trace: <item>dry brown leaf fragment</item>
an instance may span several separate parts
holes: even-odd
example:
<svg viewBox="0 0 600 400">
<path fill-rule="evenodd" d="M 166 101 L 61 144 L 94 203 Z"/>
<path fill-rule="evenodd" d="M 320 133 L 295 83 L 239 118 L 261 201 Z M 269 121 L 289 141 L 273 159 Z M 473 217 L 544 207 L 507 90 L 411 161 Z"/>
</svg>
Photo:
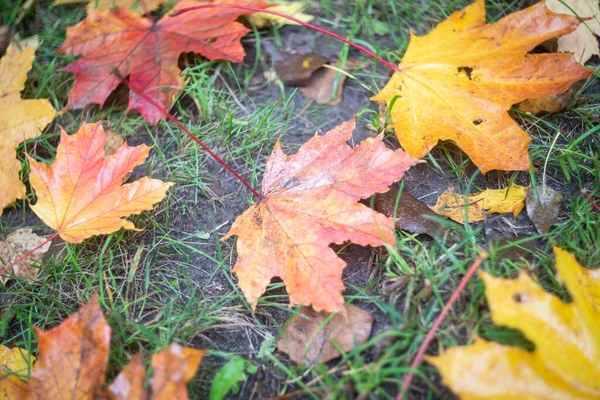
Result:
<svg viewBox="0 0 600 400">
<path fill-rule="evenodd" d="M 339 349 L 332 343 L 334 342 L 345 352 L 352 350 L 355 346 L 359 346 L 367 341 L 370 335 L 373 321 L 372 314 L 353 305 L 345 305 L 346 318 L 341 314 L 330 315 L 326 312 L 317 312 L 309 307 L 303 307 L 298 315 L 294 316 L 286 327 L 277 343 L 278 350 L 287 354 L 296 363 L 300 365 L 311 366 L 319 362 L 326 362 L 340 356 Z"/>
<path fill-rule="evenodd" d="M 0 239 L 0 269 L 12 263 L 20 257 L 43 243 L 47 239 L 33 233 L 31 229 L 20 229 L 11 233 L 4 239 Z M 38 274 L 39 270 L 35 265 L 43 254 L 47 252 L 51 246 L 51 242 L 48 242 L 25 259 L 13 266 L 10 270 L 15 277 L 28 281 L 34 278 Z M 5 285 L 11 277 L 7 274 L 0 276 L 0 283 Z"/>
<path fill-rule="evenodd" d="M 339 71 L 335 68 L 325 66 L 316 71 L 311 77 L 306 86 L 300 88 L 300 91 L 307 97 L 313 99 L 318 105 L 326 104 L 333 106 L 341 103 L 344 84 L 347 78 L 346 74 Z M 346 73 L 357 67 L 361 61 L 349 59 L 345 63 L 343 68 Z M 338 76 L 337 89 L 335 83 Z M 335 98 L 334 96 L 335 89 Z"/>
<path fill-rule="evenodd" d="M 558 52 L 570 52 L 574 53 L 575 60 L 581 64 L 585 64 L 593 55 L 600 55 L 600 50 L 597 36 L 600 36 L 600 2 L 597 0 L 546 0 L 546 7 L 552 11 L 559 14 L 573 15 L 586 20 L 573 32 L 558 38 Z"/>
<path fill-rule="evenodd" d="M 272 49 L 274 60 L 274 68 L 277 75 L 285 85 L 292 86 L 305 86 L 309 83 L 314 73 L 325 65 L 328 61 L 326 58 L 314 53 L 299 55 L 301 54 L 292 54 L 281 51 L 269 45 Z"/>
<path fill-rule="evenodd" d="M 503 189 L 487 189 L 480 193 L 469 195 L 457 194 L 452 186 L 439 196 L 435 205 L 430 208 L 439 214 L 443 215 L 460 223 L 464 223 L 465 221 L 474 222 L 482 221 L 484 218 L 484 212 L 501 213 L 512 212 L 515 219 L 525 206 L 525 202 L 527 187 L 516 185 L 512 185 Z"/>
<path fill-rule="evenodd" d="M 539 233 L 542 234 L 548 233 L 551 227 L 556 221 L 560 213 L 560 207 L 563 197 L 563 195 L 549 187 L 543 187 L 538 186 L 536 189 L 532 188 L 528 188 L 526 195 L 526 205 L 527 213 Z"/>
</svg>

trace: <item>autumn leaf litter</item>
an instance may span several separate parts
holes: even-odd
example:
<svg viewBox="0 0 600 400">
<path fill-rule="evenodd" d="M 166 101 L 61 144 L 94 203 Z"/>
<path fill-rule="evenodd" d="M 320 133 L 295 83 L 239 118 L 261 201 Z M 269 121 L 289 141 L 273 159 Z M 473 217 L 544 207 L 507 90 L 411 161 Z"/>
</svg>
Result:
<svg viewBox="0 0 600 400">
<path fill-rule="evenodd" d="M 153 306 L 134 305 L 129 311 L 142 317 L 137 320 L 155 329 L 168 315 L 167 306 L 187 317 L 184 321 L 162 324 L 172 338 L 191 341 L 194 347 L 216 349 L 254 360 L 262 372 L 240 383 L 240 398 L 247 398 L 258 384 L 265 393 L 276 394 L 289 377 L 270 362 L 256 359 L 256 355 L 268 338 L 279 334 L 291 312 L 274 304 L 285 304 L 284 291 L 280 283 L 267 293 L 267 306 L 260 306 L 255 319 L 250 315 L 228 269 L 235 263 L 234 242 L 218 242 L 235 218 L 246 209 L 247 195 L 230 176 L 171 128 L 160 126 L 153 130 L 136 117 L 124 131 L 130 145 L 141 143 L 155 144 L 157 151 L 146 166 L 135 171 L 131 181 L 149 173 L 153 178 L 180 179 L 172 197 L 152 214 L 135 218 L 146 232 L 121 234 L 111 240 L 119 251 L 106 250 L 106 239 L 95 239 L 77 251 L 82 262 L 91 264 L 100 253 L 107 268 L 92 277 L 106 288 L 111 286 L 114 298 L 127 286 L 128 296 L 135 298 L 154 288 L 148 296 Z M 201 87 L 209 78 L 207 71 L 193 67 L 183 73 L 189 85 L 185 92 L 191 94 L 205 93 L 214 104 L 204 107 L 188 96 L 179 100 L 186 121 L 218 119 L 224 112 L 226 99 L 235 118 L 245 122 L 228 130 L 210 123 L 204 138 L 221 154 L 228 154 L 232 164 L 247 177 L 255 176 L 254 187 L 259 187 L 263 165 L 275 141 L 281 134 L 285 152 L 291 154 L 316 131 L 322 134 L 366 109 L 373 114 L 362 113 L 350 143 L 355 144 L 375 134 L 369 127 L 376 119 L 377 105 L 368 101 L 371 94 L 350 78 L 344 87 L 344 101 L 338 106 L 309 106 L 302 115 L 296 116 L 309 102 L 298 93 L 288 103 L 284 102 L 293 89 L 267 84 L 263 74 L 272 68 L 268 56 L 262 55 L 245 93 L 240 93 L 233 77 L 220 69 L 221 79 L 216 79 L 207 91 Z M 419 315 L 437 304 L 435 298 L 438 292 L 445 298 L 456 285 L 441 268 L 427 273 L 427 265 L 438 260 L 451 271 L 460 271 L 463 266 L 444 254 L 447 248 L 432 240 L 421 236 L 413 242 L 409 235 L 401 235 L 404 254 L 382 266 L 383 252 L 353 245 L 334 247 L 348 265 L 343 276 L 348 295 L 359 298 L 352 303 L 373 313 L 375 320 L 372 338 L 392 327 L 394 332 L 400 332 L 399 327 L 417 332 L 419 328 L 403 320 L 403 315 Z M 429 205 L 454 182 L 464 193 L 507 186 L 510 180 L 523 185 L 531 184 L 527 174 L 499 174 L 477 175 L 455 146 L 446 143 L 432 152 L 437 164 L 416 165 L 404 176 L 402 189 Z M 460 231 L 471 238 L 485 244 L 487 233 L 512 240 L 536 233 L 523 211 L 515 221 L 510 214 L 494 217 L 477 226 L 485 232 Z M 301 28 L 287 27 L 279 31 L 281 47 L 298 51 L 315 51 L 333 58 L 340 55 L 341 45 Z M 43 297 L 55 296 L 76 311 L 80 295 L 98 288 L 70 275 L 62 283 L 75 280 L 74 288 L 55 286 Z M 514 116 L 534 139 L 534 156 L 541 158 L 547 154 L 550 144 L 543 129 L 537 130 L 538 121 Z M 407 291 L 381 295 L 381 287 L 400 267 L 413 272 Z M 445 331 L 461 344 L 470 336 L 475 318 L 452 317 Z M 560 164 L 555 164 L 545 173 L 551 176 L 550 184 L 568 199 L 578 197 L 578 185 L 562 182 Z M 19 226 L 40 226 L 28 211 L 24 217 L 19 211 L 7 211 L 2 218 L 3 234 Z M 215 371 L 225 362 L 217 357 L 207 356 L 194 385 L 206 390 Z M 93 109 L 73 117 L 59 117 L 57 122 L 75 128 L 97 112 L 118 127 L 119 121 L 106 112 Z M 567 133 L 582 129 L 571 113 L 548 118 Z M 129 275 L 136 248 L 131 244 L 144 247 L 141 264 L 129 286 L 118 277 Z M 548 260 L 538 260 L 528 253 L 528 260 L 519 262 L 537 275 L 543 275 L 539 265 L 550 265 Z M 454 316 L 474 311 L 473 299 L 466 295 L 454 310 Z M 362 355 L 364 362 L 375 362 L 387 350 L 372 346 Z M 246 39 L 246 64 L 255 65 L 253 39 Z M 194 314 L 214 318 L 216 326 L 196 324 Z M 381 86 L 387 80 L 388 72 L 377 67 L 374 75 Z M 381 310 L 393 298 L 400 312 L 391 313 Z M 412 350 L 396 346 L 395 351 L 409 353 L 401 360 L 408 365 Z M 389 37 L 374 39 L 387 48 L 394 49 Z M 462 247 L 452 250 L 462 258 L 473 249 Z M 559 223 L 570 215 L 567 205 L 563 204 Z M 253 147 L 241 136 L 249 134 L 257 135 Z M 246 124 L 256 124 L 269 133 L 258 133 Z M 329 366 L 353 369 L 344 363 L 334 362 Z M 235 66 L 236 76 L 244 76 L 244 67 Z M 149 339 L 144 345 L 152 350 L 158 344 Z M 287 358 L 274 352 L 279 361 L 289 366 Z M 57 310 L 64 318 L 69 312 L 62 306 Z M 200 165 L 195 170 L 183 165 L 191 163 Z M 514 266 L 501 264 L 514 275 Z M 235 147 L 248 148 L 249 157 Z M 537 247 L 543 250 L 545 241 L 537 240 Z M 9 328 L 19 335 L 12 320 Z M 427 289 L 433 285 L 436 291 L 428 294 Z M 186 307 L 196 311 L 185 314 Z M 394 147 L 394 138 L 386 141 Z M 180 333 L 188 325 L 192 330 Z M 256 165 L 246 163 L 251 157 Z M 474 301 L 484 304 L 480 296 Z M 283 102 L 273 104 L 273 98 Z"/>
</svg>

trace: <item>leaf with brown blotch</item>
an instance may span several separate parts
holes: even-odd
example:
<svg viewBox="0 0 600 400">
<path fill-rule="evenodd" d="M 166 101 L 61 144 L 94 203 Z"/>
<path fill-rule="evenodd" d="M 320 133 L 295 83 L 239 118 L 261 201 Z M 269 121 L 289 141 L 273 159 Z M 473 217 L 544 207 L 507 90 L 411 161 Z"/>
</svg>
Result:
<svg viewBox="0 0 600 400">
<path fill-rule="evenodd" d="M 337 67 L 331 68 L 332 67 L 323 66 L 312 75 L 307 85 L 299 89 L 302 94 L 307 97 L 314 100 L 316 104 L 326 104 L 333 106 L 341 103 L 344 85 L 347 75 L 338 71 Z M 344 70 L 348 72 L 357 67 L 361 62 L 357 60 L 349 59 L 344 63 Z M 336 87 L 335 83 L 338 75 L 340 76 Z M 335 98 L 334 95 L 334 87 L 335 89 Z"/>
<path fill-rule="evenodd" d="M 122 82 L 122 78 L 129 77 L 130 84 L 167 110 L 182 87 L 178 62 L 180 54 L 186 52 L 196 52 L 211 60 L 217 59 L 241 62 L 245 54 L 240 39 L 250 30 L 235 20 L 240 16 L 251 12 L 243 10 L 225 8 L 205 9 L 186 13 L 173 17 L 167 15 L 156 22 L 141 16 L 136 12 L 124 8 L 115 10 L 90 9 L 87 18 L 67 31 L 67 38 L 61 49 L 64 53 L 83 57 L 62 70 L 75 74 L 75 83 L 69 95 L 68 108 L 77 109 L 91 103 L 102 105 L 114 89 Z M 154 124 L 166 116 L 165 112 L 131 91 L 128 110 L 137 109 L 145 119 Z M 259 0 L 221 0 L 217 3 L 243 5 L 264 8 L 269 5 Z M 193 0 L 184 0 L 177 4 L 175 10 L 200 4 Z"/>
<path fill-rule="evenodd" d="M 312 305 L 316 311 L 343 312 L 342 282 L 341 277 L 345 264 L 328 245 L 332 243 L 340 244 L 347 241 L 362 245 L 378 246 L 395 242 L 393 230 L 394 221 L 357 202 L 375 193 L 387 191 L 390 184 L 399 180 L 407 169 L 418 162 L 402 152 L 388 150 L 382 142 L 382 136 L 367 139 L 353 149 L 345 143 L 351 136 L 356 123 L 352 120 L 333 129 L 323 136 L 315 136 L 306 143 L 293 156 L 284 155 L 278 143 L 266 164 L 262 185 L 264 199 L 253 205 L 236 220 L 225 238 L 237 235 L 238 261 L 233 269 L 239 280 L 239 284 L 249 303 L 253 308 L 273 277 L 282 277 L 292 304 Z"/>
<path fill-rule="evenodd" d="M 392 103 L 391 116 L 398 139 L 407 153 L 414 157 L 423 157 L 441 140 L 453 140 L 484 173 L 490 170 L 528 170 L 530 164 L 528 154 L 529 137 L 510 116 L 507 111 L 515 104 L 529 98 L 538 98 L 549 94 L 565 92 L 574 82 L 590 77 L 593 72 L 576 63 L 571 54 L 527 54 L 535 47 L 546 40 L 572 32 L 580 23 L 576 17 L 554 14 L 541 2 L 524 10 L 510 14 L 493 24 L 485 24 L 485 0 L 479 0 L 465 9 L 454 13 L 427 35 L 422 37 L 412 36 L 407 50 L 399 67 L 383 90 L 372 99 Z"/>
<path fill-rule="evenodd" d="M 151 400 L 163 400 L 184 399 L 188 399 L 187 384 L 193 377 L 206 351 L 183 347 L 177 344 L 173 344 L 152 357 L 152 361 L 153 375 L 150 381 L 150 385 L 152 389 L 152 395 Z"/>
<path fill-rule="evenodd" d="M 20 257 L 46 242 L 46 238 L 34 234 L 31 229 L 18 229 L 10 234 L 4 239 L 0 239 L 0 270 L 4 266 L 11 264 Z M 38 274 L 39 270 L 35 265 L 38 261 L 40 257 L 50 249 L 51 243 L 50 241 L 23 260 L 11 267 L 10 271 L 14 276 L 28 281 L 34 278 Z M 5 285 L 11 277 L 8 275 L 0 275 L 0 284 Z"/>
<path fill-rule="evenodd" d="M 554 399 L 591 400 L 600 398 L 600 270 L 582 268 L 573 255 L 555 247 L 557 275 L 565 284 L 573 300 L 567 304 L 553 294 L 547 292 L 523 271 L 517 279 L 501 279 L 481 272 L 486 288 L 486 295 L 494 323 L 521 331 L 536 346 L 534 351 L 478 339 L 468 346 L 450 348 L 437 357 L 432 357 L 428 360 L 440 370 L 445 384 L 463 399 Z"/>
<path fill-rule="evenodd" d="M 438 197 L 436 204 L 430 208 L 437 213 L 452 219 L 460 223 L 483 221 L 485 212 L 498 213 L 506 213 L 511 212 L 515 219 L 525 206 L 526 194 L 528 187 L 517 185 L 512 185 L 502 189 L 487 189 L 479 193 L 468 195 L 464 195 L 456 193 L 453 187 L 450 187 Z"/>
<path fill-rule="evenodd" d="M 347 305 L 345 309 L 345 315 L 339 314 L 333 316 L 327 320 L 329 316 L 327 312 L 317 312 L 309 307 L 303 307 L 298 315 L 294 316 L 291 321 L 286 327 L 277 343 L 278 350 L 287 354 L 293 361 L 299 365 L 311 366 L 319 362 L 326 362 L 340 356 L 339 347 L 345 352 L 352 350 L 355 346 L 359 346 L 366 342 L 370 336 L 373 320 L 372 314 L 352 305 Z"/>
<path fill-rule="evenodd" d="M 66 319 L 57 327 L 48 331 L 43 331 L 36 328 L 39 346 L 39 353 L 37 362 L 34 367 L 27 385 L 29 399 L 76 399 L 81 400 L 94 399 L 94 394 L 102 389 L 105 379 L 106 366 L 108 361 L 111 331 L 103 315 L 98 302 L 97 295 L 94 295 L 86 305 L 82 307 L 80 311 Z"/>
<path fill-rule="evenodd" d="M 21 165 L 16 156 L 16 147 L 25 140 L 37 137 L 41 132 L 54 118 L 55 111 L 47 99 L 22 99 L 20 93 L 23 89 L 27 78 L 27 74 L 31 67 L 39 41 L 34 37 L 18 43 L 14 43 L 9 46 L 4 57 L 0 61 L 0 124 L 0 189 L 0 216 L 4 208 L 12 204 L 15 200 L 25 198 L 25 187 L 21 182 L 19 175 Z"/>
<path fill-rule="evenodd" d="M 149 210 L 166 196 L 166 192 L 173 184 L 146 177 L 128 184 L 122 184 L 123 178 L 137 166 L 143 163 L 149 154 L 150 148 L 144 145 L 130 147 L 124 144 L 112 155 L 105 158 L 105 148 L 106 138 L 101 122 L 94 124 L 83 124 L 77 134 L 69 135 L 61 128 L 61 137 L 54 163 L 49 165 L 29 159 L 31 168 L 30 181 L 36 193 L 37 201 L 31 208 L 47 225 L 56 230 L 65 241 L 72 243 L 79 243 L 91 236 L 115 232 L 122 228 L 129 229 L 136 229 L 134 225 L 123 218 L 133 214 L 138 214 L 145 210 Z"/>
</svg>

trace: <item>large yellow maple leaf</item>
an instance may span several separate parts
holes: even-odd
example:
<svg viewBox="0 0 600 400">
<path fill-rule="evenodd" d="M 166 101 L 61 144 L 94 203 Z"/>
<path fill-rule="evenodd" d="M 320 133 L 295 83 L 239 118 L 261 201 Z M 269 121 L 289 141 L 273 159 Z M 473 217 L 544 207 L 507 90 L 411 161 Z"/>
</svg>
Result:
<svg viewBox="0 0 600 400">
<path fill-rule="evenodd" d="M 27 78 L 27 74 L 31 67 L 38 44 L 35 37 L 19 43 L 13 43 L 7 48 L 5 56 L 0 60 L 0 186 L 0 216 L 5 207 L 17 200 L 25 197 L 25 188 L 18 177 L 21 166 L 16 157 L 15 151 L 18 145 L 25 140 L 37 137 L 40 133 L 54 118 L 55 111 L 47 99 L 22 99 L 20 93 L 23 89 Z"/>
<path fill-rule="evenodd" d="M 471 346 L 451 348 L 438 357 L 428 359 L 440 370 L 446 384 L 463 399 L 575 399 L 588 400 L 600 398 L 600 270 L 585 269 L 578 264 L 574 256 L 555 247 L 557 274 L 565 284 L 573 299 L 573 303 L 565 303 L 555 296 L 545 291 L 523 272 L 516 280 L 497 278 L 485 273 L 481 274 L 486 286 L 486 294 L 494 322 L 523 332 L 535 345 L 535 352 L 478 339 Z"/>
<path fill-rule="evenodd" d="M 490 170 L 525 170 L 529 169 L 528 146 L 530 138 L 507 113 L 513 104 L 529 99 L 566 91 L 574 82 L 590 77 L 593 72 L 576 63 L 571 54 L 526 54 L 543 41 L 572 32 L 581 22 L 572 16 L 554 14 L 541 3 L 507 16 L 493 24 L 486 24 L 484 0 L 478 0 L 465 9 L 454 13 L 427 35 L 422 37 L 411 36 L 411 41 L 399 67 L 401 71 L 395 73 L 385 87 L 373 99 L 392 103 L 391 116 L 398 139 L 408 155 L 419 158 L 424 156 L 441 140 L 453 140 L 484 173 Z"/>
<path fill-rule="evenodd" d="M 101 122 L 94 124 L 84 124 L 76 134 L 69 135 L 61 128 L 61 137 L 54 163 L 50 165 L 35 161 L 29 157 L 31 167 L 30 180 L 38 200 L 31 208 L 47 225 L 56 230 L 65 241 L 72 243 L 79 243 L 90 236 L 111 233 L 123 228 L 135 230 L 134 224 L 124 219 L 129 215 L 152 209 L 153 205 L 163 199 L 172 183 L 166 183 L 160 180 L 144 177 L 132 183 L 122 184 L 123 178 L 147 158 L 150 148 L 144 145 L 130 147 L 124 144 L 111 156 L 105 157 L 105 149 L 106 137 Z"/>
</svg>

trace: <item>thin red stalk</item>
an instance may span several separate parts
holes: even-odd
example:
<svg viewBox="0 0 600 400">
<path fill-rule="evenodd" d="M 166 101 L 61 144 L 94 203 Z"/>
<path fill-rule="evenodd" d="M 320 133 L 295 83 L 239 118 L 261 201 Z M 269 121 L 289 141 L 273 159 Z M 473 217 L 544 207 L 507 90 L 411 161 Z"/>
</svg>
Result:
<svg viewBox="0 0 600 400">
<path fill-rule="evenodd" d="M 266 13 L 288 19 L 306 27 L 330 36 L 347 44 L 357 49 L 375 59 L 390 69 L 394 72 L 400 72 L 401 70 L 389 62 L 381 58 L 374 53 L 364 47 L 357 44 L 343 37 L 325 29 L 303 21 L 283 13 L 266 9 L 256 7 L 227 4 L 204 4 L 196 6 L 188 7 L 173 11 L 170 16 L 176 16 L 188 12 L 201 9 L 210 8 L 229 8 Z"/>
<path fill-rule="evenodd" d="M 37 246 L 33 249 L 24 254 L 20 257 L 7 266 L 0 269 L 0 276 L 1 276 L 6 272 L 16 265 L 24 260 L 38 250 L 54 239 L 59 235 L 59 232 L 56 232 L 46 240 L 39 245 Z"/>
<path fill-rule="evenodd" d="M 425 355 L 425 353 L 437 330 L 450 310 L 452 306 L 466 286 L 466 285 L 472 276 L 476 271 L 482 262 L 487 256 L 487 252 L 482 252 L 474 261 L 447 302 L 427 334 L 424 341 L 421 345 L 411 365 L 413 371 L 419 367 Z M 396 398 L 396 400 L 401 400 L 405 392 L 409 387 L 413 377 L 414 373 L 410 372 L 403 381 L 400 394 Z"/>
<path fill-rule="evenodd" d="M 582 193 L 590 203 L 594 209 L 595 209 L 600 212 L 600 207 L 593 199 L 585 190 L 582 190 Z"/>
<path fill-rule="evenodd" d="M 255 196 L 261 201 L 264 197 L 258 192 L 243 178 L 223 160 L 209 149 L 199 138 L 192 133 L 171 114 L 163 107 L 148 96 L 141 90 L 132 86 L 128 80 L 121 78 L 122 82 L 129 87 L 130 90 L 143 99 L 157 108 L 166 115 L 167 118 L 183 131 L 212 157 L 233 175 Z"/>
</svg>

